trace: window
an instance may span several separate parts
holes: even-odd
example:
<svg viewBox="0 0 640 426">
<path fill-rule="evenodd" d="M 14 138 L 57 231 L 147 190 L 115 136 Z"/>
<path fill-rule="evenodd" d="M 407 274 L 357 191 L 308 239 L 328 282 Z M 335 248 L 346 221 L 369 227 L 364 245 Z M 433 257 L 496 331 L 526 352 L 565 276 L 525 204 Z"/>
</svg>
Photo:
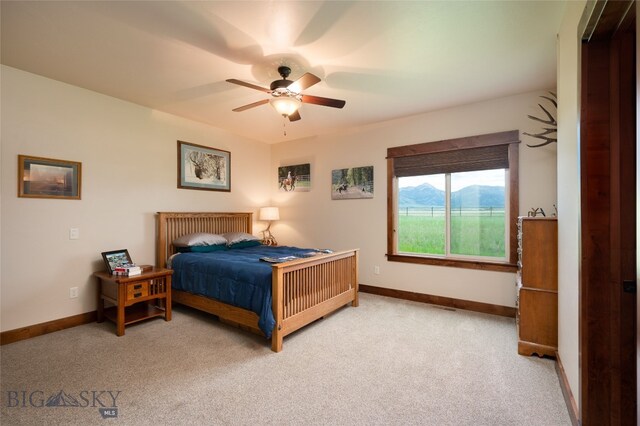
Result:
<svg viewBox="0 0 640 426">
<path fill-rule="evenodd" d="M 388 188 L 390 196 L 388 200 L 388 258 L 392 261 L 433 264 L 505 271 L 515 270 L 516 232 L 516 217 L 518 213 L 518 130 L 487 135 L 392 148 L 388 148 Z"/>
</svg>

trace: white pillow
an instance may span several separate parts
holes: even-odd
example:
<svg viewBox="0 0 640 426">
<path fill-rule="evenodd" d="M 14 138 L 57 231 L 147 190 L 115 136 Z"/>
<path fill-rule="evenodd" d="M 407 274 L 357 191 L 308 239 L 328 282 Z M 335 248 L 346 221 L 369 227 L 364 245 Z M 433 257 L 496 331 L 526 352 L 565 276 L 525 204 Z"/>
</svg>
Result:
<svg viewBox="0 0 640 426">
<path fill-rule="evenodd" d="M 232 232 L 226 233 L 221 235 L 227 240 L 227 245 L 231 245 L 246 241 L 259 241 L 259 238 L 247 233 L 241 232 Z"/>
<path fill-rule="evenodd" d="M 217 234 L 204 233 L 200 232 L 201 233 L 196 233 L 184 235 L 174 240 L 172 244 L 176 247 L 207 246 L 208 245 L 218 245 L 227 244 L 227 240 L 224 236 Z"/>
</svg>

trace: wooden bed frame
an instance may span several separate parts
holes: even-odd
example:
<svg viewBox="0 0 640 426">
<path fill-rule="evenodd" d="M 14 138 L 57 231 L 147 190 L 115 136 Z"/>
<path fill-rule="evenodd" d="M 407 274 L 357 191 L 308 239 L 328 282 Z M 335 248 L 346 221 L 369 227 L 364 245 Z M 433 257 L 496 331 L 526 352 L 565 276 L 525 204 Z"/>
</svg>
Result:
<svg viewBox="0 0 640 426">
<path fill-rule="evenodd" d="M 272 335 L 272 350 L 278 352 L 282 350 L 283 337 L 349 303 L 354 307 L 358 306 L 358 249 L 315 256 L 272 265 L 273 270 L 272 279 L 273 312 L 276 323 Z M 166 268 L 166 260 L 176 252 L 171 242 L 179 236 L 196 232 L 205 232 L 219 234 L 230 232 L 243 232 L 252 233 L 252 213 L 170 212 L 158 212 L 157 217 L 157 244 L 156 248 L 157 266 Z M 173 301 L 216 315 L 222 320 L 240 325 L 264 336 L 258 325 L 258 315 L 253 312 L 226 304 L 211 298 L 173 289 L 172 294 Z"/>
</svg>

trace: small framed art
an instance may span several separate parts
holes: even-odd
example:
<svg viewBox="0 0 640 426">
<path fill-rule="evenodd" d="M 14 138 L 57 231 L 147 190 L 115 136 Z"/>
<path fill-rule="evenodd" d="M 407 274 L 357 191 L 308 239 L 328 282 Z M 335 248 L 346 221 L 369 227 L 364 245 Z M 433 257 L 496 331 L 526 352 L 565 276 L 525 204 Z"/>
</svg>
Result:
<svg viewBox="0 0 640 426">
<path fill-rule="evenodd" d="M 127 249 L 120 249 L 101 253 L 106 266 L 109 273 L 113 274 L 114 269 L 120 267 L 133 264 L 132 260 L 129 254 Z"/>
<path fill-rule="evenodd" d="M 76 199 L 77 200 L 81 199 L 81 163 L 78 162 L 22 155 L 18 155 L 18 196 L 28 198 Z"/>
<path fill-rule="evenodd" d="M 282 166 L 278 168 L 278 180 L 279 190 L 286 191 L 311 191 L 311 182 L 310 163 L 301 164 L 288 166 Z"/>
<path fill-rule="evenodd" d="M 370 199 L 374 197 L 374 191 L 373 166 L 368 166 L 364 167 L 357 167 L 345 169 L 332 170 L 332 176 L 331 195 L 333 200 L 350 199 Z"/>
<path fill-rule="evenodd" d="M 219 191 L 230 191 L 230 152 L 209 147 L 178 141 L 178 188 L 189 189 Z"/>
</svg>

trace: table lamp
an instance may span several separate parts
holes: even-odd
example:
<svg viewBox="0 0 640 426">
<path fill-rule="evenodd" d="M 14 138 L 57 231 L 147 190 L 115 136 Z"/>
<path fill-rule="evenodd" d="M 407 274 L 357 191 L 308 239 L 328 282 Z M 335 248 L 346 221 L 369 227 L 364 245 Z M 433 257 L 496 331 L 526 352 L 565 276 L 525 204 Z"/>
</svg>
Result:
<svg viewBox="0 0 640 426">
<path fill-rule="evenodd" d="M 279 211 L 278 207 L 261 207 L 259 214 L 259 220 L 269 222 L 268 227 L 262 231 L 263 237 L 262 243 L 265 245 L 276 246 L 277 242 L 275 238 L 270 231 L 271 222 L 279 219 Z"/>
</svg>

